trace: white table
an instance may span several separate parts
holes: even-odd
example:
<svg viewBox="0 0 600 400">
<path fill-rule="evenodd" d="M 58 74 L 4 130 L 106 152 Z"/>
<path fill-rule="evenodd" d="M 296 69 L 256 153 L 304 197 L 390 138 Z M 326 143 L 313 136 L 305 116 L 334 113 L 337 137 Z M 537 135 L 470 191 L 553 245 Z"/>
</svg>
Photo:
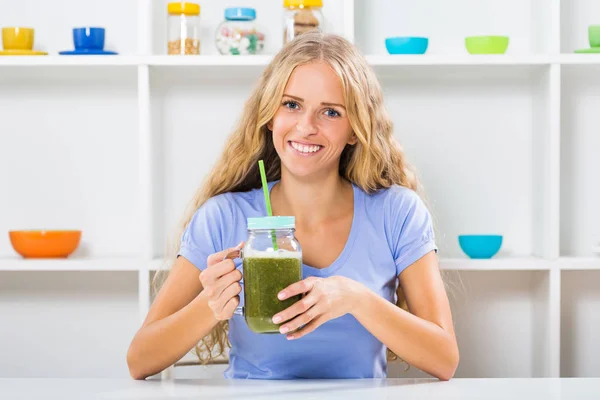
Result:
<svg viewBox="0 0 600 400">
<path fill-rule="evenodd" d="M 446 382 L 430 379 L 339 380 L 303 381 L 191 380 L 159 381 L 136 381 L 128 379 L 54 379 L 0 378 L 0 400 L 35 399 L 87 400 L 92 399 L 142 399 L 146 400 L 179 399 L 211 400 L 218 399 L 278 399 L 285 400 L 332 399 L 355 400 L 393 399 L 404 400 L 483 399 L 511 399 L 560 399 L 570 400 L 585 399 L 600 399 L 600 378 L 478 379 L 456 379 Z"/>
</svg>

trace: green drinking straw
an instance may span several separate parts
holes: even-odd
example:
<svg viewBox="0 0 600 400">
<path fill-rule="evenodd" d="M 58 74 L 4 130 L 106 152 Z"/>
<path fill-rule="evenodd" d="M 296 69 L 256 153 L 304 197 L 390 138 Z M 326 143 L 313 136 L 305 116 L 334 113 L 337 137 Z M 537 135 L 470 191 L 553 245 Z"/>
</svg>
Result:
<svg viewBox="0 0 600 400">
<path fill-rule="evenodd" d="M 263 160 L 259 160 L 259 167 L 264 195 L 265 199 L 266 207 L 268 216 L 271 217 L 272 215 L 272 211 L 268 186 L 265 170 L 264 164 Z M 274 250 L 278 252 L 275 229 L 272 232 L 272 241 Z"/>
</svg>

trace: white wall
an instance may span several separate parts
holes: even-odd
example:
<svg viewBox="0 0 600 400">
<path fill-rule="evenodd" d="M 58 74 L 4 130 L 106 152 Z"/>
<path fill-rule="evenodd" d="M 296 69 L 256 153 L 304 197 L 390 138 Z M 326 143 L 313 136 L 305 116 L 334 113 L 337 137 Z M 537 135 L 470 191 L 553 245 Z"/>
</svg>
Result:
<svg viewBox="0 0 600 400">
<path fill-rule="evenodd" d="M 84 231 L 77 256 L 107 256 L 136 255 L 139 237 L 135 211 L 138 203 L 137 190 L 137 99 L 136 72 L 134 68 L 105 69 L 68 68 L 3 68 L 0 77 L 0 116 L 2 123 L 0 138 L 0 181 L 2 185 L 2 209 L 0 213 L 0 230 L 5 233 L 9 230 L 30 229 L 80 229 Z M 8 240 L 1 240 L 0 245 L 0 258 L 15 255 Z"/>
<path fill-rule="evenodd" d="M 137 329 L 137 273 L 125 272 L 2 272 L 0 276 L 0 344 L 0 377 L 127 377 L 128 373 L 125 357 L 130 340 Z"/>
</svg>

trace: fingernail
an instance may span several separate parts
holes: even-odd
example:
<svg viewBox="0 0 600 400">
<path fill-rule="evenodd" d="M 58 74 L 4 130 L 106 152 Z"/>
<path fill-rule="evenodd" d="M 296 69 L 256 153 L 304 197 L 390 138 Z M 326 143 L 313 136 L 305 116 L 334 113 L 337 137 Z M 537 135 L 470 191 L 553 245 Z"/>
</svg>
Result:
<svg viewBox="0 0 600 400">
<path fill-rule="evenodd" d="M 277 324 L 277 323 L 281 322 L 282 318 L 280 316 L 276 316 L 272 318 L 273 322 L 273 323 Z"/>
<path fill-rule="evenodd" d="M 293 340 L 296 338 L 292 335 L 288 335 L 287 338 L 287 340 Z"/>
<path fill-rule="evenodd" d="M 281 300 L 285 298 L 285 292 L 281 292 L 278 294 L 278 298 Z"/>
<path fill-rule="evenodd" d="M 289 330 L 289 328 L 287 327 L 283 327 L 280 329 L 280 333 L 284 334 L 288 332 Z"/>
</svg>

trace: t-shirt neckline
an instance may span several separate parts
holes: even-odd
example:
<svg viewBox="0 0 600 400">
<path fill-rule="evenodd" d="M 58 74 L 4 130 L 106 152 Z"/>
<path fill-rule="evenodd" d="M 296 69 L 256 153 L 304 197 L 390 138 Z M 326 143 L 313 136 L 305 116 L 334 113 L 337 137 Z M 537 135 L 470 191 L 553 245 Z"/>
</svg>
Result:
<svg viewBox="0 0 600 400">
<path fill-rule="evenodd" d="M 309 276 L 325 277 L 330 276 L 337 272 L 345 263 L 351 254 L 354 246 L 359 229 L 360 221 L 360 213 L 362 202 L 361 190 L 353 182 L 352 184 L 354 199 L 354 206 L 352 223 L 349 235 L 345 245 L 341 252 L 333 263 L 324 268 L 316 268 L 303 263 L 303 270 L 309 274 Z M 262 189 L 258 189 L 257 192 L 261 206 L 265 216 L 267 212 Z M 268 188 L 270 193 L 274 185 L 280 181 L 278 180 L 274 181 L 268 182 Z"/>
</svg>

